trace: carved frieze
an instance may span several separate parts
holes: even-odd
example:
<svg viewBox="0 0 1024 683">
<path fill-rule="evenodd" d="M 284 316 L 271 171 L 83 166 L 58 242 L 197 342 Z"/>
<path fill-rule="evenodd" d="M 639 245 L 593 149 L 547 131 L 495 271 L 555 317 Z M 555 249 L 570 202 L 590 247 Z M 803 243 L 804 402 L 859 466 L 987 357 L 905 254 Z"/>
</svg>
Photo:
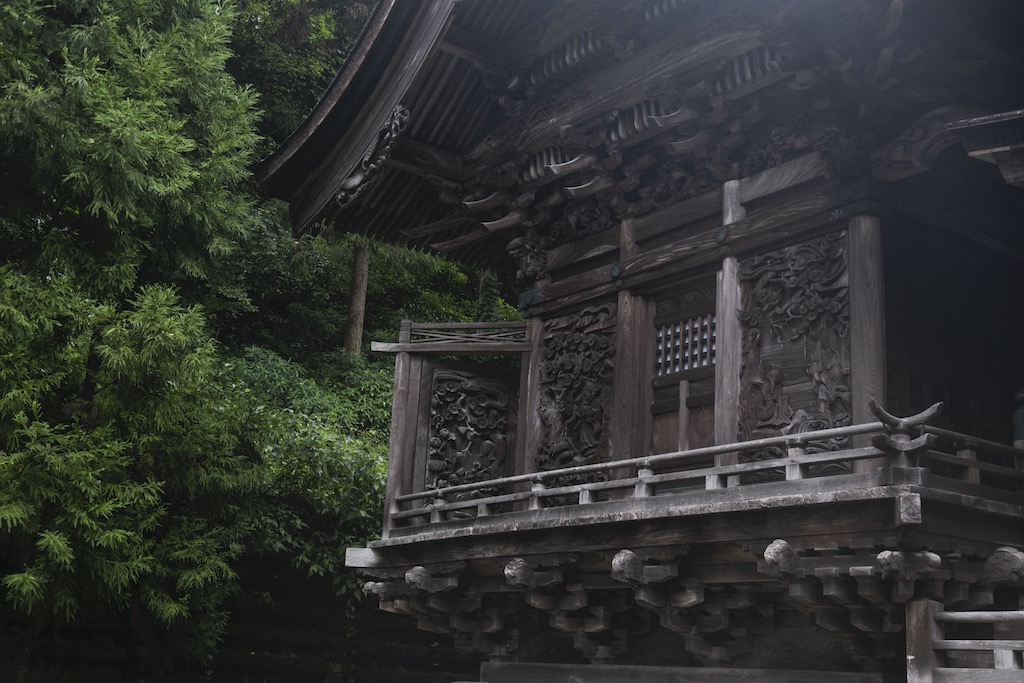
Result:
<svg viewBox="0 0 1024 683">
<path fill-rule="evenodd" d="M 546 322 L 540 367 L 540 397 L 538 410 L 543 429 L 542 442 L 538 450 L 537 469 L 542 471 L 580 465 L 598 461 L 603 457 L 608 436 L 607 428 L 612 391 L 614 345 L 610 337 L 602 328 L 615 314 L 615 305 L 608 304 L 585 309 L 577 313 Z"/>
<path fill-rule="evenodd" d="M 842 231 L 745 259 L 740 270 L 743 293 L 740 321 L 743 329 L 739 433 L 742 440 L 850 425 L 850 389 L 849 308 L 846 247 L 846 232 Z M 808 452 L 836 450 L 843 442 L 835 439 L 808 445 Z M 751 455 L 753 460 L 782 456 L 780 449 Z"/>
<path fill-rule="evenodd" d="M 505 460 L 508 447 L 508 430 L 510 395 L 504 384 L 455 370 L 437 370 L 433 379 L 426 474 L 424 484 L 426 491 L 499 478 L 505 475 Z M 451 493 L 445 498 L 450 502 L 476 497 L 495 495 L 497 491 L 489 487 L 468 493 Z M 452 516 L 470 516 L 473 510 L 451 511 Z"/>
</svg>

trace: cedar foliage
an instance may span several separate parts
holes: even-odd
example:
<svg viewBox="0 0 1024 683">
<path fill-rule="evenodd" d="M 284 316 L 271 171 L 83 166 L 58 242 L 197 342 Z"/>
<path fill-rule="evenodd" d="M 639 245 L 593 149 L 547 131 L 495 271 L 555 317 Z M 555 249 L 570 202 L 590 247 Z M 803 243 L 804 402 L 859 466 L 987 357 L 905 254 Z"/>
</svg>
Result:
<svg viewBox="0 0 1024 683">
<path fill-rule="evenodd" d="M 223 631 L 240 561 L 264 553 L 281 554 L 305 572 L 332 577 L 341 596 L 357 596 L 356 580 L 342 571 L 344 550 L 378 533 L 392 380 L 388 364 L 340 353 L 352 239 L 292 238 L 279 207 L 254 193 L 249 167 L 264 147 L 258 129 L 282 137 L 315 101 L 339 65 L 367 4 L 295 0 L 243 0 L 239 25 L 231 3 L 215 0 L 10 0 L 0 5 L 0 602 L 0 623 L 21 629 L 26 641 L 76 620 L 121 619 L 127 626 L 129 652 L 146 646 L 173 661 L 207 662 Z M 475 288 L 462 270 L 440 259 L 372 243 L 367 334 L 384 339 L 402 317 L 430 320 L 474 319 Z M 257 112 L 257 91 L 262 104 L 292 98 L 294 110 Z"/>
</svg>

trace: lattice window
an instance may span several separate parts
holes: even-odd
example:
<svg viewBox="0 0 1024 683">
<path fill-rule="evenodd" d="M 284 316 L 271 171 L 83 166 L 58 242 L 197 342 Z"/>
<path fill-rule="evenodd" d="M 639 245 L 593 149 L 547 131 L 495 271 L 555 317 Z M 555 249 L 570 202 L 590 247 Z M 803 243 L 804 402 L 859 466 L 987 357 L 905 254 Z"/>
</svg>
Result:
<svg viewBox="0 0 1024 683">
<path fill-rule="evenodd" d="M 684 372 L 714 365 L 716 346 L 716 319 L 714 314 L 710 313 L 696 316 L 680 321 L 669 323 L 656 327 L 655 375 L 659 377 Z"/>
</svg>

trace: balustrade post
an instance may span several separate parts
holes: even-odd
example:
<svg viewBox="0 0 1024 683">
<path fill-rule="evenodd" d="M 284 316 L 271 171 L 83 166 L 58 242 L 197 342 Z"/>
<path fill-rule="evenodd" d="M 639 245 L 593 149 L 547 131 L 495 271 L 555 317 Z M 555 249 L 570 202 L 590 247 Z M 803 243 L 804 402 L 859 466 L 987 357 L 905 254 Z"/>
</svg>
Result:
<svg viewBox="0 0 1024 683">
<path fill-rule="evenodd" d="M 444 504 L 443 499 L 439 493 L 435 493 L 435 499 L 430 504 L 430 524 L 436 524 L 443 521 L 441 507 Z"/>
<path fill-rule="evenodd" d="M 957 478 L 970 483 L 980 484 L 980 471 L 975 467 L 970 464 L 977 461 L 977 450 L 969 447 L 962 447 L 957 450 L 957 456 L 967 463 L 963 470 L 957 474 Z"/>
<path fill-rule="evenodd" d="M 547 487 L 544 482 L 542 477 L 538 476 L 533 478 L 533 482 L 531 488 L 531 494 L 529 505 L 529 510 L 539 510 L 543 508 L 541 497 L 539 494 L 544 491 Z"/>
<path fill-rule="evenodd" d="M 786 465 L 785 474 L 787 481 L 800 480 L 804 478 L 804 465 L 800 463 L 790 463 Z M 787 443 L 787 455 L 790 457 L 803 456 L 807 452 L 804 446 L 799 440 L 793 440 Z"/>
<path fill-rule="evenodd" d="M 633 498 L 644 498 L 653 496 L 653 486 L 643 480 L 654 475 L 654 470 L 650 468 L 648 464 L 644 463 L 637 469 L 637 477 L 641 479 L 634 487 Z"/>
</svg>

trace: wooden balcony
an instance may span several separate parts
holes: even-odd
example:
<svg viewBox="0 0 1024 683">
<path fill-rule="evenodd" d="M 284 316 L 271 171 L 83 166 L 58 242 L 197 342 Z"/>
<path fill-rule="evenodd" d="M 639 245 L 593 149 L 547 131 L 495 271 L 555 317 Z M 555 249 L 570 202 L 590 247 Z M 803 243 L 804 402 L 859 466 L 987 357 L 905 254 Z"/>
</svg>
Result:
<svg viewBox="0 0 1024 683">
<path fill-rule="evenodd" d="M 676 525 L 689 517 L 754 514 L 764 521 L 774 512 L 798 510 L 838 525 L 854 509 L 860 510 L 862 523 L 874 514 L 881 530 L 912 525 L 931 535 L 957 537 L 957 517 L 986 518 L 990 527 L 1021 536 L 1020 520 L 1024 513 L 1024 450 L 927 425 L 942 406 L 938 404 L 917 416 L 899 420 L 872 406 L 882 420 L 869 423 L 539 472 L 529 472 L 454 486 L 395 495 L 386 515 L 387 537 L 364 548 L 349 550 L 349 566 L 371 567 L 384 560 L 381 554 L 426 543 L 451 544 L 459 539 L 483 539 L 524 531 L 594 529 L 606 524 L 650 527 L 659 520 L 672 519 Z M 795 520 L 793 530 L 777 524 L 763 530 L 765 536 L 807 532 L 805 524 Z M 817 445 L 837 441 L 860 445 L 829 451 L 818 451 Z M 456 553 L 461 558 L 487 553 L 482 545 L 474 545 Z M 758 460 L 759 454 L 781 451 L 786 455 Z M 593 546 L 599 538 L 585 535 L 584 545 Z M 519 546 L 506 537 L 503 543 Z"/>
<path fill-rule="evenodd" d="M 536 411 L 529 369 L 543 353 L 537 320 L 525 324 L 405 325 L 398 343 L 376 348 L 398 353 L 388 498 L 380 539 L 347 551 L 346 563 L 372 578 L 366 588 L 379 597 L 382 609 L 414 616 L 423 630 L 452 634 L 458 645 L 481 653 L 493 667 L 546 664 L 517 649 L 541 641 L 565 645 L 562 662 L 585 657 L 595 681 L 617 666 L 621 656 L 668 632 L 680 637 L 679 667 L 790 669 L 821 676 L 807 652 L 828 651 L 829 671 L 861 672 L 863 681 L 913 669 L 901 661 L 918 643 L 916 600 L 934 600 L 948 612 L 994 610 L 993 614 L 1019 610 L 1024 571 L 1006 567 L 1024 554 L 1024 450 L 935 426 L 941 403 L 908 418 L 892 416 L 872 401 L 862 412 L 876 421 L 778 435 L 656 454 L 607 451 L 598 461 L 542 471 L 523 434 Z M 937 658 L 927 669 L 940 676 L 968 668 L 1019 675 L 1018 629 L 992 626 L 1002 637 L 936 636 L 940 615 L 924 627 Z M 452 407 L 471 412 L 478 399 L 503 410 L 495 422 L 440 419 Z M 804 650 L 784 657 L 767 654 L 760 638 L 774 632 L 790 633 Z M 522 354 L 522 368 L 469 365 L 456 357 Z M 484 442 L 508 438 L 494 466 L 476 467 Z M 972 659 L 956 654 L 979 643 L 991 649 Z M 442 433 L 460 425 L 465 433 L 457 438 Z M 499 397 L 499 374 L 508 392 Z M 998 673 L 992 681 L 1015 680 Z M 438 445 L 450 436 L 452 448 Z"/>
</svg>

